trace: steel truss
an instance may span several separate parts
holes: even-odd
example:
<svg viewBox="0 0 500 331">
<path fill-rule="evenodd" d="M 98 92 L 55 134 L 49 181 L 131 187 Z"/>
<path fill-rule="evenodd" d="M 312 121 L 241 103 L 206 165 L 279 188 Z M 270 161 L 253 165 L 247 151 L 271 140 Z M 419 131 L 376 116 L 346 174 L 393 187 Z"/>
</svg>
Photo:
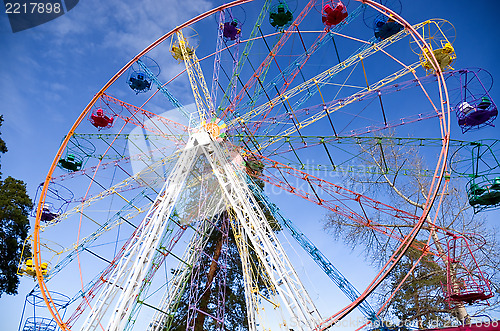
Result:
<svg viewBox="0 0 500 331">
<path fill-rule="evenodd" d="M 177 163 L 143 221 L 133 236 L 121 250 L 121 258 L 114 261 L 113 269 L 109 272 L 90 314 L 85 321 L 82 330 L 93 330 L 100 327 L 100 322 L 106 314 L 111 316 L 105 330 L 124 330 L 149 269 L 151 269 L 154 255 L 158 249 L 177 200 L 184 188 L 186 180 L 195 163 L 204 156 L 210 165 L 222 192 L 226 206 L 236 216 L 233 221 L 238 230 L 238 236 L 246 237 L 251 243 L 267 274 L 292 319 L 298 321 L 299 329 L 312 329 L 322 318 L 305 289 L 258 203 L 246 180 L 246 175 L 240 165 L 236 164 L 224 151 L 223 142 L 213 141 L 206 131 L 201 130 L 191 136 L 184 150 L 181 151 Z M 205 246 L 207 236 L 215 226 L 206 219 L 200 226 L 185 255 L 182 262 L 183 266 L 175 276 L 167 294 L 159 307 L 158 314 L 150 325 L 150 329 L 159 330 L 164 324 L 165 319 L 172 312 L 175 304 L 179 299 L 199 257 L 196 253 Z M 248 288 L 245 292 L 248 307 L 255 307 L 255 302 Z M 107 312 L 113 302 L 115 306 L 112 311 Z M 244 261 L 248 260 L 248 254 L 244 254 Z M 255 316 L 250 322 L 255 323 Z M 246 281 L 250 280 L 247 274 Z"/>
</svg>

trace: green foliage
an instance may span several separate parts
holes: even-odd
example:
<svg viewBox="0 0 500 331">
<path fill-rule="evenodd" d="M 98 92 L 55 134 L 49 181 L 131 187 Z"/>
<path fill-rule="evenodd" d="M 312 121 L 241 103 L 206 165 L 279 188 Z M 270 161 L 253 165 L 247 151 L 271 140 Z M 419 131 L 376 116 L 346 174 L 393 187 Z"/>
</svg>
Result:
<svg viewBox="0 0 500 331">
<path fill-rule="evenodd" d="M 30 227 L 29 226 L 28 214 L 32 207 L 32 202 L 26 192 L 26 187 L 25 183 L 10 176 L 4 180 L 0 180 L 0 297 L 3 293 L 12 294 L 17 294 L 17 289 L 19 282 L 19 277 L 17 274 L 17 268 L 21 255 L 23 244 L 27 236 Z M 0 152 L 5 153 L 7 149 L 4 141 L 0 138 Z M 3 121 L 3 116 L 0 116 L 0 127 Z M 25 256 L 29 256 L 29 250 L 25 252 Z"/>
<path fill-rule="evenodd" d="M 219 288 L 212 269 L 213 261 L 220 265 L 220 252 L 223 240 L 222 235 L 217 226 L 212 232 L 202 253 L 199 258 L 200 271 L 197 280 L 197 287 L 192 294 L 190 281 L 185 287 L 174 313 L 165 324 L 164 331 L 177 331 L 186 330 L 189 307 L 189 303 L 193 304 L 193 296 L 199 299 L 196 303 L 198 309 L 212 316 L 216 316 L 217 312 Z M 233 231 L 230 229 L 226 248 L 227 260 L 226 264 L 227 272 L 225 280 L 224 323 L 224 330 L 245 331 L 249 329 L 248 324 L 242 264 Z M 257 269 L 262 267 L 257 255 L 252 245 L 248 242 L 248 253 L 253 269 L 251 273 L 259 278 L 255 280 L 261 296 L 269 298 L 268 280 L 263 279 L 263 271 Z M 257 178 L 263 172 L 264 164 L 255 158 L 245 160 L 246 173 L 253 177 L 253 181 L 263 190 L 265 182 Z M 217 330 L 221 328 L 215 320 L 201 313 L 197 313 L 194 330 Z M 262 210 L 272 230 L 276 232 L 281 230 L 281 226 L 274 218 L 272 214 L 259 199 L 255 197 L 259 206 Z M 198 206 L 197 194 L 190 194 L 188 205 Z M 225 216 L 219 215 L 212 220 L 218 219 L 219 223 Z"/>
<path fill-rule="evenodd" d="M 225 292 L 225 303 L 224 326 L 225 330 L 248 330 L 248 323 L 246 313 L 246 306 L 243 279 L 243 273 L 238 250 L 232 231 L 229 231 L 227 253 L 228 257 L 227 262 L 227 270 Z M 187 318 L 190 292 L 189 283 L 183 294 L 178 307 L 173 318 L 170 331 L 177 331 L 186 330 Z M 210 265 L 210 260 L 209 256 L 214 256 L 217 245 L 222 238 L 221 233 L 215 229 L 211 235 L 204 250 L 205 254 L 200 255 L 200 263 L 204 266 Z M 215 280 L 209 287 L 209 303 L 206 308 L 208 313 L 214 316 L 217 303 L 218 288 Z M 203 330 L 216 330 L 216 325 L 212 319 L 206 318 L 203 326 Z M 198 291 L 203 291 L 206 287 L 206 277 L 200 277 L 198 287 Z M 202 274 L 208 272 L 207 268 L 203 268 Z"/>
<path fill-rule="evenodd" d="M 28 213 L 32 207 L 32 203 L 26 192 L 26 187 L 24 183 L 9 176 L 8 178 L 0 182 L 0 297 L 3 293 L 12 294 L 17 294 L 17 289 L 19 282 L 19 278 L 16 272 L 21 255 L 23 244 L 27 236 L 29 229 Z M 25 256 L 29 256 L 29 252 L 25 252 Z"/>
<path fill-rule="evenodd" d="M 449 310 L 442 296 L 441 285 L 446 283 L 446 272 L 442 267 L 437 264 L 432 255 L 428 254 L 423 257 L 415 269 L 411 272 L 401 288 L 395 295 L 391 301 L 391 312 L 401 321 L 408 323 L 416 323 L 419 328 L 426 328 L 441 322 L 445 322 L 449 314 Z M 392 272 L 389 278 L 390 282 L 390 292 L 392 293 L 396 287 L 408 273 L 413 265 L 421 256 L 422 252 L 411 247 L 406 253 L 403 259 Z"/>
<path fill-rule="evenodd" d="M 6 144 L 0 137 L 0 153 L 4 153 L 8 151 L 7 150 Z M 0 128 L 3 122 L 3 115 L 0 115 Z"/>
</svg>

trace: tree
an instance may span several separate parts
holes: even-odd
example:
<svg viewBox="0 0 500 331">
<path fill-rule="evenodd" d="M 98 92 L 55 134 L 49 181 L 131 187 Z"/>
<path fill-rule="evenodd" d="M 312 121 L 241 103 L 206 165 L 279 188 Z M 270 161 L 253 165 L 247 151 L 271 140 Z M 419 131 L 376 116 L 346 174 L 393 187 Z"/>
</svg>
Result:
<svg viewBox="0 0 500 331">
<path fill-rule="evenodd" d="M 411 247 L 406 253 L 402 262 L 398 264 L 388 279 L 391 288 L 397 286 L 407 274 L 417 260 L 421 257 L 420 263 L 411 271 L 402 288 L 397 292 L 391 301 L 390 308 L 392 312 L 400 321 L 404 321 L 415 324 L 420 328 L 432 328 L 436 322 L 444 323 L 449 313 L 449 309 L 441 293 L 440 288 L 446 281 L 446 276 L 445 272 L 434 259 L 432 255 L 427 254 L 422 257 L 421 251 Z"/>
<path fill-rule="evenodd" d="M 228 257 L 226 266 L 227 270 L 225 291 L 226 295 L 225 308 L 224 328 L 228 330 L 247 330 L 248 326 L 246 318 L 246 307 L 242 276 L 242 269 L 236 244 L 231 231 L 228 240 L 228 249 L 227 253 Z M 200 304 L 197 308 L 214 316 L 216 307 L 212 303 L 217 303 L 217 285 L 213 280 L 214 270 L 209 268 L 213 263 L 217 263 L 220 257 L 222 242 L 222 236 L 219 231 L 213 230 L 204 250 L 204 254 L 201 254 L 199 264 L 205 267 L 201 271 L 204 275 L 199 281 L 197 292 L 201 297 Z M 189 284 L 187 284 L 177 309 L 173 318 L 171 331 L 178 331 L 186 329 L 190 291 Z M 199 313 L 195 325 L 197 329 L 204 330 L 216 330 L 216 325 L 212 319 L 205 319 L 206 315 Z"/>
<path fill-rule="evenodd" d="M 10 176 L 4 180 L 0 180 L 0 297 L 3 293 L 12 294 L 17 294 L 17 290 L 19 282 L 19 277 L 17 274 L 17 268 L 21 255 L 23 244 L 28 234 L 29 228 L 28 214 L 32 207 L 32 202 L 26 192 L 26 187 L 25 183 Z M 4 141 L 0 138 L 0 152 L 4 153 L 8 151 Z M 0 127 L 3 121 L 3 116 L 0 116 Z M 29 251 L 25 251 L 25 257 L 30 255 Z"/>
<path fill-rule="evenodd" d="M 216 273 L 223 263 L 226 270 L 224 284 L 224 330 L 248 331 L 247 308 L 245 297 L 245 293 L 242 264 L 233 231 L 229 230 L 227 242 L 224 242 L 222 233 L 215 228 L 211 233 L 209 238 L 197 263 L 200 268 L 196 287 L 190 288 L 191 283 L 187 284 L 170 323 L 169 331 L 177 331 L 186 330 L 191 295 L 199 298 L 196 309 L 207 313 L 215 317 L 218 306 L 219 285 L 215 279 Z M 195 330 L 219 330 L 220 326 L 215 320 L 202 313 L 196 313 Z M 257 282 L 260 294 L 268 298 L 268 289 L 265 285 L 265 281 L 259 278 Z M 250 259 L 256 264 L 258 258 L 254 250 L 249 250 Z M 220 217 L 216 225 L 220 229 L 220 224 L 224 217 Z M 222 261 L 222 252 L 223 248 L 227 259 Z M 261 273 L 253 271 L 257 276 Z"/>
<path fill-rule="evenodd" d="M 230 210 L 222 211 L 212 217 L 210 221 L 213 227 L 205 246 L 194 254 L 199 254 L 197 263 L 193 267 L 191 272 L 196 274 L 185 286 L 173 314 L 165 322 L 163 330 L 176 331 L 185 330 L 191 315 L 195 315 L 194 322 L 190 319 L 191 327 L 194 323 L 194 331 L 211 330 L 221 330 L 221 325 L 216 320 L 206 316 L 217 316 L 217 310 L 220 303 L 219 299 L 220 291 L 224 291 L 224 330 L 244 331 L 249 329 L 248 323 L 244 273 L 239 249 L 230 218 L 235 217 L 235 213 Z M 187 211 L 198 210 L 200 203 L 199 198 L 204 187 L 212 187 L 210 195 L 219 197 L 218 192 L 214 187 L 219 185 L 207 164 L 201 160 L 194 166 L 195 172 L 202 174 L 187 179 L 195 181 L 204 176 L 205 185 L 189 185 L 191 189 L 190 193 L 186 198 L 186 208 L 181 214 L 181 218 L 188 219 L 191 214 Z M 253 279 L 252 290 L 257 288 L 260 296 L 270 298 L 269 292 L 272 288 L 261 263 L 251 243 L 246 242 Z M 280 231 L 281 227 L 272 214 L 254 194 L 257 202 L 273 231 Z M 247 174 L 258 175 L 264 166 L 255 159 L 244 163 Z M 264 186 L 264 182 L 253 179 L 261 190 Z M 213 205 L 209 203 L 203 207 L 207 210 L 212 210 Z M 226 239 L 220 229 L 227 229 L 228 235 Z M 219 282 L 224 275 L 223 288 L 219 288 Z M 221 266 L 225 267 L 226 273 L 219 274 Z M 196 310 L 189 305 L 196 304 Z M 172 270 L 173 274 L 178 270 Z"/>
<path fill-rule="evenodd" d="M 432 260 L 428 254 L 422 258 L 419 265 L 411 272 L 412 265 L 418 258 L 415 251 L 410 250 L 383 285 L 378 297 L 387 318 L 411 320 L 423 325 L 438 315 L 441 320 L 445 312 L 463 322 L 471 319 L 463 304 L 457 304 L 452 307 L 442 305 L 444 295 L 441 291 L 441 283 L 448 263 L 446 247 L 447 236 L 437 232 L 436 226 L 446 233 L 464 235 L 470 243 L 479 247 L 474 256 L 483 272 L 489 275 L 494 289 L 499 287 L 499 252 L 495 229 L 488 225 L 485 219 L 473 213 L 463 189 L 465 183 L 458 178 L 447 179 L 448 189 L 443 198 L 438 216 L 435 220 L 429 217 L 416 240 L 426 243 L 431 236 L 430 246 L 438 253 Z M 428 185 L 432 179 L 432 171 L 428 171 L 420 146 L 425 146 L 423 142 L 415 144 L 389 136 L 385 136 L 363 141 L 358 144 L 360 155 L 370 173 L 360 174 L 352 174 L 344 178 L 344 186 L 354 185 L 357 192 L 369 195 L 398 208 L 417 215 L 424 210 Z M 373 229 L 345 219 L 337 214 L 328 214 L 325 220 L 325 229 L 352 246 L 364 245 L 366 257 L 376 264 L 382 264 L 396 249 L 399 242 L 391 240 Z M 387 219 L 377 213 L 367 216 L 404 237 L 413 226 L 412 224 L 400 224 L 396 218 Z M 401 289 L 386 306 L 385 303 L 398 285 L 410 271 L 409 275 Z M 497 297 L 491 303 L 490 310 L 494 309 L 500 304 Z M 479 245 L 479 238 L 485 238 L 486 245 Z M 438 203 L 433 206 L 434 212 Z"/>
</svg>

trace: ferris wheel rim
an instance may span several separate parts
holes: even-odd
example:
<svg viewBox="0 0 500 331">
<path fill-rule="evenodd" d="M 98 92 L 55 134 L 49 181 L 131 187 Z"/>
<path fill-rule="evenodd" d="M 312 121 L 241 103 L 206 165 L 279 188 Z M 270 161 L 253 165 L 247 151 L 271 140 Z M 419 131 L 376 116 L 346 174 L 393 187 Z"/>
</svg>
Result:
<svg viewBox="0 0 500 331">
<path fill-rule="evenodd" d="M 438 77 L 438 83 L 440 92 L 441 104 L 446 106 L 446 112 L 442 112 L 441 123 L 441 133 L 443 141 L 440 158 L 435 170 L 435 176 L 432 181 L 426 203 L 421 216 L 414 228 L 414 235 L 409 234 L 404 238 L 415 238 L 420 229 L 423 225 L 438 194 L 446 169 L 448 156 L 450 135 L 450 125 L 451 127 L 449 98 L 443 73 L 436 58 L 432 52 L 430 52 L 431 62 Z M 420 49 L 431 49 L 422 36 L 405 20 L 398 14 L 373 0 L 356 0 L 370 6 L 386 16 L 390 16 L 409 30 Z M 348 314 L 354 309 L 374 290 L 396 265 L 395 262 L 392 267 L 387 271 L 384 277 L 377 281 L 376 287 L 371 287 L 378 275 L 356 301 L 348 305 L 338 313 L 327 319 L 318 326 L 318 330 L 324 330 L 340 320 Z M 439 201 L 442 201 L 444 195 L 442 194 Z M 404 252 L 410 247 L 408 243 Z M 445 96 L 445 100 L 443 100 L 443 91 Z M 402 258 L 402 253 L 398 260 Z M 440 90 L 444 87 L 444 91 Z M 326 323 L 326 326 L 321 325 Z"/>
<path fill-rule="evenodd" d="M 69 134 L 65 137 L 58 150 L 50 167 L 43 186 L 37 208 L 34 233 L 33 254 L 33 259 L 35 267 L 37 281 L 41 291 L 42 296 L 48 308 L 51 315 L 62 330 L 71 330 L 64 322 L 58 312 L 57 308 L 52 304 L 52 300 L 43 276 L 40 269 L 41 262 L 40 249 L 40 226 L 42 210 L 48 187 L 57 164 L 75 130 L 86 117 L 94 105 L 110 86 L 116 81 L 139 59 L 178 31 L 207 17 L 218 11 L 238 5 L 248 3 L 255 0 L 236 0 L 207 11 L 190 20 L 176 27 L 165 34 L 152 43 L 139 53 L 120 69 L 94 96 L 78 117 L 70 129 Z"/>
<path fill-rule="evenodd" d="M 238 5 L 254 1 L 252 0 L 239 0 L 223 5 L 208 11 L 185 23 L 175 28 L 151 44 L 137 55 L 113 76 L 95 96 L 82 112 L 73 125 L 58 151 L 51 166 L 43 187 L 41 197 L 37 209 L 37 214 L 35 226 L 35 241 L 34 258 L 37 274 L 37 279 L 45 301 L 52 315 L 63 330 L 69 330 L 61 318 L 59 323 L 59 314 L 51 310 L 50 294 L 38 267 L 40 262 L 39 251 L 39 235 L 41 211 L 49 184 L 58 161 L 62 155 L 71 137 L 79 125 L 85 118 L 93 106 L 111 85 L 139 59 L 171 36 L 177 31 L 182 29 L 218 11 Z M 430 189 L 435 188 L 428 197 L 425 210 L 421 217 L 423 222 L 436 198 L 439 187 L 445 172 L 446 162 L 440 162 L 441 166 L 440 172 L 436 170 L 438 177 L 434 179 Z M 450 112 L 449 103 L 447 103 L 447 113 L 443 115 L 445 123 L 442 132 L 443 143 L 442 156 L 446 161 L 448 152 Z M 444 86 L 444 92 L 447 99 L 447 92 L 444 78 L 435 58 L 431 56 L 435 59 L 433 65 L 436 66 L 436 72 L 440 76 Z M 374 7 L 380 7 L 373 4 L 375 1 L 367 0 L 356 0 L 370 5 Z M 398 19 L 409 29 L 412 27 L 398 15 Z M 424 46 L 426 45 L 425 41 L 421 40 Z M 38 249 L 35 248 L 38 244 Z"/>
</svg>

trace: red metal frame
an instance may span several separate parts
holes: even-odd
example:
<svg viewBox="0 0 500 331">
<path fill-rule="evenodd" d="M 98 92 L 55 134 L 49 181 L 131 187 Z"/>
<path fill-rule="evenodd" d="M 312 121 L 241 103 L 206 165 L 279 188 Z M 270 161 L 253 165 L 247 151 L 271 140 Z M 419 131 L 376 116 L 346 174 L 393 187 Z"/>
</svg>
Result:
<svg viewBox="0 0 500 331">
<path fill-rule="evenodd" d="M 463 236 L 451 235 L 447 242 L 448 255 L 447 272 L 447 283 L 444 289 L 446 299 L 450 307 L 460 303 L 466 303 L 470 304 L 484 300 L 488 304 L 487 300 L 493 296 L 490 283 L 485 275 L 481 270 L 475 258 L 468 240 Z"/>
</svg>

